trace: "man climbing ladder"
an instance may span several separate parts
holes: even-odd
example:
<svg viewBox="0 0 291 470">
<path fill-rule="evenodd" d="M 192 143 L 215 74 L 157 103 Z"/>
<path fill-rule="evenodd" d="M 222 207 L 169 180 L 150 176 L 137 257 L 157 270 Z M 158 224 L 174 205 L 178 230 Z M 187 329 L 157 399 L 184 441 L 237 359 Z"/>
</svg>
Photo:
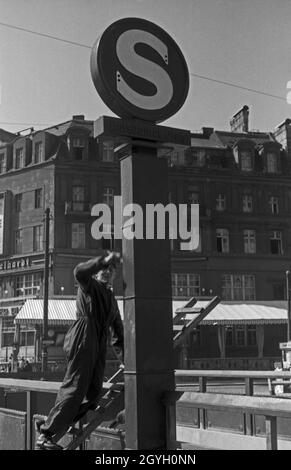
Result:
<svg viewBox="0 0 291 470">
<path fill-rule="evenodd" d="M 123 363 L 124 340 L 123 333 L 123 326 L 116 300 L 109 286 L 113 279 L 116 267 L 120 260 L 120 255 L 113 252 L 77 265 L 74 271 L 75 278 L 79 285 L 76 302 L 76 315 L 77 319 L 67 333 L 64 343 L 64 349 L 66 353 L 68 362 L 64 379 L 57 396 L 55 404 L 44 423 L 39 423 L 40 434 L 36 443 L 36 450 L 58 450 L 63 449 L 57 444 L 58 436 L 62 436 L 71 425 L 80 420 L 89 410 L 93 410 L 97 408 L 102 388 L 106 357 L 106 348 L 110 327 L 113 331 L 114 340 L 113 345 L 118 359 Z"/>
</svg>

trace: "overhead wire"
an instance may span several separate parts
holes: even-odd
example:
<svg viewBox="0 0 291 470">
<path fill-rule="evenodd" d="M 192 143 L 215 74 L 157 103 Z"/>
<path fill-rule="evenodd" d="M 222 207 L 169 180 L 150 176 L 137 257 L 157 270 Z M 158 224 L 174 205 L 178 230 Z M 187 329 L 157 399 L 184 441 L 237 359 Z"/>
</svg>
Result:
<svg viewBox="0 0 291 470">
<path fill-rule="evenodd" d="M 240 89 L 253 93 L 259 94 L 265 96 L 285 101 L 287 99 L 281 96 L 248 87 L 231 82 L 226 81 L 217 79 L 211 77 L 190 72 L 190 76 L 192 76 L 196 78 L 205 80 Z M 46 38 L 51 39 L 71 45 L 91 49 L 91 46 L 75 41 L 68 40 L 54 35 L 43 33 L 30 29 L 18 26 L 3 22 L 0 22 L 0 26 L 3 26 L 8 28 L 13 29 L 32 34 Z M 0 122 L 1 125 L 31 125 L 46 126 L 51 124 L 45 123 L 32 123 L 24 122 L 26 123 L 6 122 Z"/>
</svg>

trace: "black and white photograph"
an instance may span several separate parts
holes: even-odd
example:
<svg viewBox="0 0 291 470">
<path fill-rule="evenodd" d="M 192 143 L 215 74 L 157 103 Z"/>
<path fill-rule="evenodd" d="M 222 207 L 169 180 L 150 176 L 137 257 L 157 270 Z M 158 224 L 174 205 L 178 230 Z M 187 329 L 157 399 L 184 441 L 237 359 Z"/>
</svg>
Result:
<svg viewBox="0 0 291 470">
<path fill-rule="evenodd" d="M 216 451 L 291 450 L 291 232 L 291 0 L 0 0 L 0 451 L 22 451 L 45 463 L 44 455 L 33 451 L 79 450 L 79 462 L 124 467 L 131 465 L 197 465 Z"/>
</svg>

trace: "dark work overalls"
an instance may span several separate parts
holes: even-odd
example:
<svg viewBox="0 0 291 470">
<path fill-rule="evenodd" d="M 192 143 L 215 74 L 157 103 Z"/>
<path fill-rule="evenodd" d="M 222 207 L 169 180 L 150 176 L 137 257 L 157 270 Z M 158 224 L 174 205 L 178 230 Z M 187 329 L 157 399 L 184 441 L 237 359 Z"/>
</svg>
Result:
<svg viewBox="0 0 291 470">
<path fill-rule="evenodd" d="M 116 300 L 111 290 L 104 284 L 94 279 L 92 275 L 104 268 L 102 257 L 79 264 L 74 271 L 75 277 L 79 284 L 76 303 L 77 319 L 68 332 L 65 338 L 64 349 L 67 355 L 67 366 L 66 373 L 58 393 L 55 404 L 49 414 L 45 423 L 41 427 L 41 431 L 49 436 L 63 432 L 74 422 L 78 421 L 88 410 L 96 407 L 102 388 L 106 357 L 107 342 L 110 327 L 115 337 L 114 349 L 121 360 L 123 353 L 123 326 Z"/>
</svg>

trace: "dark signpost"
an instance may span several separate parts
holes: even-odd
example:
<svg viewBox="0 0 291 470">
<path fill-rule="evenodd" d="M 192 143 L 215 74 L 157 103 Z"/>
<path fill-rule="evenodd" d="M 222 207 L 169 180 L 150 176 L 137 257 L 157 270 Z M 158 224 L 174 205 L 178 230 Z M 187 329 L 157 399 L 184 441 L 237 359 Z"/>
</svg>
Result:
<svg viewBox="0 0 291 470">
<path fill-rule="evenodd" d="M 94 136 L 101 140 L 109 137 L 120 145 L 122 207 L 132 203 L 139 204 L 145 214 L 146 204 L 168 204 L 167 161 L 157 157 L 157 148 L 164 144 L 180 148 L 190 145 L 190 131 L 156 125 L 177 112 L 185 101 L 189 87 L 189 74 L 185 60 L 177 44 L 163 29 L 146 20 L 134 18 L 124 18 L 110 25 L 92 49 L 91 60 L 92 79 L 99 94 L 108 107 L 122 119 L 102 116 L 95 122 Z M 123 237 L 123 273 L 125 284 L 124 324 L 125 330 L 125 370 L 126 448 L 131 449 L 166 449 L 166 416 L 162 398 L 164 392 L 174 390 L 173 338 L 170 248 L 169 239 L 139 239 Z"/>
</svg>

